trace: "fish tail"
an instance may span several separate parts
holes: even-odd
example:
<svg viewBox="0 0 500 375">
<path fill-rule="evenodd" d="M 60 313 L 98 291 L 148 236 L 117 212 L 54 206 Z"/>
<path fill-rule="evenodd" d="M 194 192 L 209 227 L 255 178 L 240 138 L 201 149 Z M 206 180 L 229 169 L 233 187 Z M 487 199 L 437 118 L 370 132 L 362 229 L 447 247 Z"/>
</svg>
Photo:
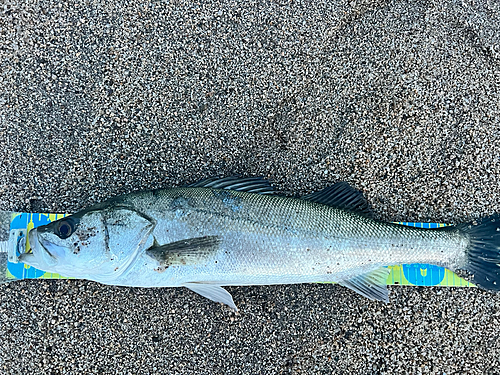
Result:
<svg viewBox="0 0 500 375">
<path fill-rule="evenodd" d="M 478 286 L 484 289 L 496 291 L 500 291 L 500 214 L 496 214 L 482 219 L 472 223 L 462 224 L 456 227 L 468 238 L 469 243 L 466 249 L 466 262 L 464 268 L 473 275 L 472 282 Z"/>
</svg>

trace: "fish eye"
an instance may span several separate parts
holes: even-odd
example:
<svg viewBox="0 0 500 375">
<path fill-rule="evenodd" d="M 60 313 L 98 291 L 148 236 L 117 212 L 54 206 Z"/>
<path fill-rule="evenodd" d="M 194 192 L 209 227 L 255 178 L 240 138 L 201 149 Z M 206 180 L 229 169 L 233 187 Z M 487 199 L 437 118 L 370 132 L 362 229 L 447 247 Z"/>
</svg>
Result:
<svg viewBox="0 0 500 375">
<path fill-rule="evenodd" d="M 57 226 L 56 227 L 56 235 L 58 235 L 61 239 L 65 239 L 67 238 L 73 233 L 74 229 L 70 221 L 68 220 L 62 220 L 64 221 L 59 222 Z"/>
</svg>

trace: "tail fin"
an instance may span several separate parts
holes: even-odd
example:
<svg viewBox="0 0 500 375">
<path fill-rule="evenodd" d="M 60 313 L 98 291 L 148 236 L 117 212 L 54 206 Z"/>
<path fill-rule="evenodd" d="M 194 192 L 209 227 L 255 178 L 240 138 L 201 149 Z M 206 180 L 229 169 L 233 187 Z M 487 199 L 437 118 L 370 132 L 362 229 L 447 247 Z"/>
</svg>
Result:
<svg viewBox="0 0 500 375">
<path fill-rule="evenodd" d="M 500 213 L 492 216 L 484 218 L 473 223 L 459 225 L 457 228 L 465 234 L 469 240 L 469 245 L 466 251 L 467 260 L 464 268 L 473 275 L 472 282 L 478 286 L 484 289 L 496 291 L 500 291 Z"/>
</svg>

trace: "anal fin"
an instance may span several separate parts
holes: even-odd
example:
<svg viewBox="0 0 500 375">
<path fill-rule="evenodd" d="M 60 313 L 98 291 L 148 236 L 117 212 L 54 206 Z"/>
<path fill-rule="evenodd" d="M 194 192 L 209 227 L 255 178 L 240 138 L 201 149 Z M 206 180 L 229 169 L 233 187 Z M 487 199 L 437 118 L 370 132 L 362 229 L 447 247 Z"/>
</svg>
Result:
<svg viewBox="0 0 500 375">
<path fill-rule="evenodd" d="M 382 267 L 366 274 L 364 274 L 345 280 L 340 281 L 339 284 L 348 288 L 372 300 L 382 301 L 388 303 L 389 301 L 387 285 L 387 278 L 390 272 L 388 268 Z"/>
</svg>

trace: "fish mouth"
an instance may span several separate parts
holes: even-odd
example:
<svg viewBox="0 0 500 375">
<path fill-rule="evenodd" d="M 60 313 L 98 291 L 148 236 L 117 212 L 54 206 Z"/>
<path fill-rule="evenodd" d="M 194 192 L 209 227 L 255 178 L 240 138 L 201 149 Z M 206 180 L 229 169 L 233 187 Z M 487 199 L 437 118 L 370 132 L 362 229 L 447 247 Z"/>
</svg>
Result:
<svg viewBox="0 0 500 375">
<path fill-rule="evenodd" d="M 26 263 L 30 264 L 36 267 L 38 266 L 35 264 L 44 264 L 53 265 L 57 262 L 57 258 L 54 255 L 49 249 L 50 242 L 44 240 L 39 238 L 38 231 L 34 227 L 28 234 L 30 249 L 28 253 L 22 255 Z"/>
<path fill-rule="evenodd" d="M 30 231 L 28 235 L 30 245 L 30 249 L 33 254 L 36 255 L 38 249 L 42 248 L 50 257 L 54 258 L 54 257 L 47 248 L 44 244 L 42 240 L 41 242 L 38 237 L 38 233 L 36 229 L 35 228 L 31 230 Z"/>
<path fill-rule="evenodd" d="M 43 249 L 51 258 L 56 259 L 56 258 L 47 248 L 44 243 L 44 241 L 38 243 L 40 244 L 40 245 Z"/>
</svg>

